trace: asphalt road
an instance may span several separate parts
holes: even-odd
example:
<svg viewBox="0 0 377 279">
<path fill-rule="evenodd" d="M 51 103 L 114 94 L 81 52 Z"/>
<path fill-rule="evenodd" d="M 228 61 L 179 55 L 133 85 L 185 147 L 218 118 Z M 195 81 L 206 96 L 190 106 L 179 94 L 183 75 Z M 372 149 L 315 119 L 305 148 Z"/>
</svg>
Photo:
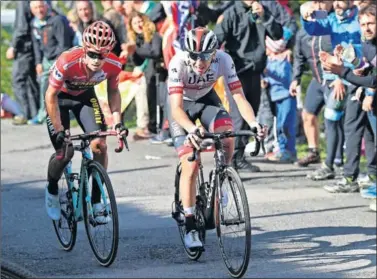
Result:
<svg viewBox="0 0 377 279">
<path fill-rule="evenodd" d="M 206 251 L 198 262 L 190 262 L 184 253 L 175 222 L 171 217 L 171 204 L 173 200 L 173 183 L 175 167 L 177 160 L 174 150 L 166 146 L 151 145 L 146 142 L 130 142 L 131 151 L 117 154 L 112 151 L 115 146 L 115 140 L 109 141 L 109 171 L 117 198 L 120 227 L 120 237 L 118 255 L 112 266 L 105 268 L 98 265 L 90 248 L 85 232 L 83 222 L 79 224 L 77 243 L 72 252 L 65 252 L 60 248 L 51 222 L 47 216 L 44 205 L 44 190 L 48 160 L 52 150 L 45 126 L 31 127 L 14 127 L 7 121 L 1 121 L 1 257 L 30 270 L 39 277 L 81 278 L 146 278 L 150 277 L 157 278 L 223 278 L 229 277 L 219 252 L 214 232 L 210 232 Z M 255 163 L 262 168 L 262 173 L 242 175 L 249 201 L 252 229 L 252 248 L 250 265 L 245 277 L 262 278 L 376 278 L 376 213 L 369 210 L 368 203 L 357 194 L 329 194 L 322 189 L 323 183 L 306 180 L 305 175 L 309 169 L 301 169 L 294 166 L 263 163 L 261 158 L 257 158 Z M 211 154 L 205 154 L 204 160 L 207 170 L 211 162 Z M 145 155 L 160 156 L 159 160 L 146 160 Z M 76 167 L 79 156 L 75 156 Z"/>
</svg>

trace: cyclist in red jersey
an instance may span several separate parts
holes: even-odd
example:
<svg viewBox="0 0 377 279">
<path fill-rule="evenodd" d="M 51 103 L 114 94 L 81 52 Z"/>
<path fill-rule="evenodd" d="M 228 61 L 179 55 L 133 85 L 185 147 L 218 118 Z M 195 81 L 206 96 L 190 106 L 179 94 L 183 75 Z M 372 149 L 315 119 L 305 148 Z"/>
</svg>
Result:
<svg viewBox="0 0 377 279">
<path fill-rule="evenodd" d="M 50 70 L 49 85 L 46 94 L 47 123 L 49 135 L 56 152 L 50 159 L 48 167 L 48 184 L 46 188 L 46 196 L 45 200 L 47 213 L 54 220 L 60 220 L 60 206 L 58 194 L 58 182 L 66 166 L 73 156 L 74 151 L 72 145 L 69 141 L 69 133 L 64 132 L 70 128 L 70 118 L 69 111 L 71 110 L 84 132 L 90 132 L 98 130 L 106 130 L 106 123 L 99 103 L 95 93 L 94 86 L 107 79 L 109 106 L 112 112 L 115 125 L 114 126 L 120 137 L 128 132 L 121 122 L 121 99 L 118 87 L 118 78 L 122 65 L 118 57 L 111 52 L 115 44 L 115 36 L 109 25 L 101 21 L 96 21 L 85 29 L 83 33 L 83 47 L 76 47 L 62 53 Z M 93 158 L 107 168 L 108 163 L 106 138 L 99 138 L 91 141 L 90 145 L 93 153 Z M 102 207 L 100 202 L 101 197 L 99 188 L 94 179 L 92 193 L 92 201 L 96 222 L 101 223 L 106 223 L 111 220 L 101 214 Z"/>
</svg>

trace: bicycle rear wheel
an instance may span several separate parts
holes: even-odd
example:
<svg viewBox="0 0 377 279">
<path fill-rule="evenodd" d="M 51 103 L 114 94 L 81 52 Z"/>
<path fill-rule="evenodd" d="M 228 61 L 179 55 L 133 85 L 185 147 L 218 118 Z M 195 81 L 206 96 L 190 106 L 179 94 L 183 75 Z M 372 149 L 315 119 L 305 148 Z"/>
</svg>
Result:
<svg viewBox="0 0 377 279">
<path fill-rule="evenodd" d="M 102 165 L 95 161 L 90 161 L 87 167 L 88 181 L 88 187 L 84 189 L 83 202 L 83 207 L 86 231 L 91 247 L 96 258 L 101 265 L 107 267 L 111 265 L 115 259 L 117 254 L 119 238 L 119 229 L 117 207 L 116 201 L 112 185 L 109 177 Z M 88 202 L 92 205 L 91 208 L 94 208 L 89 197 L 93 196 L 92 195 L 93 180 L 96 180 L 101 190 L 101 215 L 106 218 L 110 217 L 106 223 L 99 223 L 95 221 L 93 210 L 89 211 Z M 90 193 L 85 193 L 87 189 Z"/>
<path fill-rule="evenodd" d="M 216 187 L 215 210 L 215 216 L 216 228 L 221 254 L 228 271 L 232 277 L 239 278 L 243 276 L 248 267 L 250 257 L 251 243 L 251 232 L 250 215 L 247 197 L 243 184 L 237 172 L 231 167 L 227 167 L 220 177 L 220 185 Z"/>
<path fill-rule="evenodd" d="M 77 231 L 77 223 L 74 219 L 74 212 L 71 191 L 69 185 L 69 175 L 65 170 L 59 182 L 59 199 L 61 210 L 61 218 L 57 221 L 53 220 L 54 228 L 59 241 L 62 247 L 66 251 L 71 251 L 76 243 Z"/>
<path fill-rule="evenodd" d="M 173 208 L 173 216 L 177 223 L 180 236 L 184 249 L 185 253 L 187 254 L 188 258 L 195 261 L 199 259 L 202 254 L 203 250 L 199 249 L 192 250 L 186 247 L 184 242 L 184 238 L 186 233 L 184 214 L 179 188 L 181 169 L 180 165 L 177 166 L 175 181 L 175 197 L 174 202 L 175 208 Z M 200 210 L 199 212 L 197 207 L 196 217 L 197 221 L 199 218 L 199 223 L 204 222 L 204 216 Z M 202 242 L 203 240 L 203 233 L 201 229 L 199 232 L 199 236 Z M 204 239 L 205 237 L 205 229 L 204 231 Z"/>
</svg>

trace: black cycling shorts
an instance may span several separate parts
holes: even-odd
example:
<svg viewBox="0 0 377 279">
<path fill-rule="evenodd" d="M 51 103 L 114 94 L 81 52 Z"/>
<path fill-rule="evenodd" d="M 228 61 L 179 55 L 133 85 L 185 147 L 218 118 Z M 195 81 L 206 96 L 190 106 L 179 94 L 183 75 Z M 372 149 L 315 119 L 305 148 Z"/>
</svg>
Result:
<svg viewBox="0 0 377 279">
<path fill-rule="evenodd" d="M 184 100 L 183 103 L 184 110 L 193 123 L 198 119 L 206 130 L 210 132 L 215 132 L 218 128 L 226 126 L 233 127 L 231 118 L 230 116 L 223 106 L 220 99 L 214 90 L 211 90 L 210 92 L 201 98 L 195 101 Z M 183 145 L 187 134 L 185 130 L 174 120 L 172 118 L 169 101 L 168 103 L 168 118 L 171 135 L 177 152 L 179 157 L 185 154 L 190 153 L 194 150 L 191 147 Z"/>
<path fill-rule="evenodd" d="M 99 130 L 106 131 L 107 127 L 104 115 L 100 106 L 97 96 L 96 96 L 94 88 L 91 88 L 79 95 L 74 96 L 61 91 L 58 95 L 58 100 L 60 115 L 61 122 L 65 130 L 70 129 L 70 116 L 69 111 L 72 111 L 78 123 L 84 132 L 91 132 Z M 52 143 L 56 150 L 56 137 L 55 130 L 52 124 L 51 120 L 49 116 L 47 116 L 47 126 L 49 135 Z"/>
</svg>

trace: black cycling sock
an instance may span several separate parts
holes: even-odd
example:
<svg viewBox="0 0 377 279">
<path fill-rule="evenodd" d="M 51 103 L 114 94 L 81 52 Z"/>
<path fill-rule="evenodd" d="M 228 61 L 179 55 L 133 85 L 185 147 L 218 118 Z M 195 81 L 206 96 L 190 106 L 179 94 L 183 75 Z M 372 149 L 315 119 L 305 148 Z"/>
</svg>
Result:
<svg viewBox="0 0 377 279">
<path fill-rule="evenodd" d="M 185 218 L 185 224 L 186 230 L 186 234 L 193 230 L 196 230 L 196 227 L 194 215 L 186 215 Z"/>
<path fill-rule="evenodd" d="M 92 205 L 101 202 L 101 192 L 97 182 L 95 178 L 93 176 L 92 179 L 92 195 L 91 199 Z"/>
<path fill-rule="evenodd" d="M 48 191 L 51 195 L 58 195 L 58 181 L 54 181 L 50 180 L 47 187 Z"/>
</svg>

